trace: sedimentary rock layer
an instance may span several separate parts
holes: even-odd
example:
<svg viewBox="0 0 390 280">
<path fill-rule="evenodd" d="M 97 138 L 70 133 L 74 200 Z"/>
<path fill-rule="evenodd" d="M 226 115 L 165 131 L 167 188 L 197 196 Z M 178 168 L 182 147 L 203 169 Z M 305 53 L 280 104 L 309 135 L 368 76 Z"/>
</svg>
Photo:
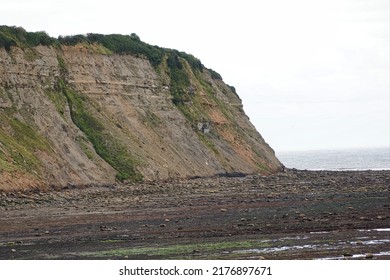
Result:
<svg viewBox="0 0 390 280">
<path fill-rule="evenodd" d="M 165 57 L 159 65 L 152 65 L 148 59 L 131 55 L 108 54 L 100 52 L 97 45 L 80 45 L 60 46 L 13 47 L 8 50 L 0 49 L 0 188 L 23 188 L 54 185 L 112 184 L 119 180 L 156 180 L 200 176 L 211 176 L 223 173 L 271 173 L 280 169 L 281 165 L 268 145 L 250 122 L 243 110 L 241 101 L 233 89 L 220 79 L 216 79 L 208 69 L 194 70 L 185 59 L 179 58 L 182 73 L 186 74 L 187 84 L 179 88 L 172 80 L 172 72 Z M 179 95 L 186 96 L 178 101 L 173 99 Z"/>
</svg>

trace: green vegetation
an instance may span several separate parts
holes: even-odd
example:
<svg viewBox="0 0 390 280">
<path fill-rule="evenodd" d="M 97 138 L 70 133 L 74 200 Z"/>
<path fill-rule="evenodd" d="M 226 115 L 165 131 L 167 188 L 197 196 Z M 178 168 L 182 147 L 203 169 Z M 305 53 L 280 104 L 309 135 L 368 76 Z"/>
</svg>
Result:
<svg viewBox="0 0 390 280">
<path fill-rule="evenodd" d="M 117 171 L 116 178 L 120 181 L 130 180 L 137 181 L 142 179 L 142 176 L 134 169 L 135 161 L 125 146 L 112 136 L 102 123 L 87 110 L 86 104 L 88 104 L 88 100 L 84 97 L 79 95 L 68 86 L 64 81 L 60 80 L 58 83 L 58 88 L 65 96 L 68 102 L 73 122 L 84 132 L 88 139 L 92 144 L 97 154 L 101 157 Z M 86 145 L 80 145 L 85 150 L 88 157 L 92 156 Z"/>
<path fill-rule="evenodd" d="M 147 110 L 146 109 L 145 114 L 143 118 L 143 122 L 146 124 L 148 124 L 152 127 L 155 128 L 159 126 L 163 123 L 162 121 L 156 114 L 149 110 Z"/>
<path fill-rule="evenodd" d="M 163 49 L 156 46 L 152 46 L 148 44 L 141 41 L 138 36 L 133 33 L 132 35 L 124 35 L 114 34 L 106 35 L 90 33 L 86 35 L 64 36 L 60 36 L 58 40 L 60 44 L 69 45 L 76 45 L 81 43 L 98 44 L 103 46 L 114 53 L 121 54 L 130 54 L 138 56 L 143 56 L 147 58 L 154 66 L 158 65 L 162 60 L 164 53 Z"/>
<path fill-rule="evenodd" d="M 113 53 L 120 54 L 130 54 L 141 57 L 147 58 L 154 67 L 158 66 L 163 60 L 166 55 L 171 56 L 172 52 L 177 56 L 186 60 L 190 64 L 193 69 L 202 70 L 204 68 L 200 60 L 191 55 L 186 53 L 151 45 L 141 41 L 138 35 L 134 33 L 130 35 L 111 34 L 107 35 L 90 33 L 85 35 L 60 36 L 56 39 L 51 37 L 45 32 L 28 32 L 20 27 L 0 26 L 0 48 L 4 48 L 9 52 L 12 46 L 27 47 L 34 47 L 40 45 L 57 45 L 68 45 L 73 46 L 79 44 L 97 44 L 102 46 L 105 48 L 98 48 L 99 53 L 109 54 Z"/>
<path fill-rule="evenodd" d="M 20 27 L 16 27 L 0 26 L 0 48 L 4 48 L 9 52 L 12 46 L 27 47 L 32 47 L 40 45 L 53 45 L 56 41 L 56 39 L 52 38 L 46 33 L 42 31 L 40 32 L 28 32 Z"/>
<path fill-rule="evenodd" d="M 62 56 L 58 55 L 57 54 L 57 59 L 61 74 L 63 75 L 67 73 L 68 72 L 65 61 L 64 60 Z"/>
<path fill-rule="evenodd" d="M 222 76 L 218 73 L 215 71 L 211 69 L 208 69 L 208 70 L 210 73 L 212 79 L 217 80 L 222 80 Z"/>
<path fill-rule="evenodd" d="M 168 55 L 167 61 L 167 65 L 169 70 L 170 82 L 170 90 L 173 97 L 172 101 L 175 105 L 179 105 L 184 103 L 189 100 L 188 88 L 190 85 L 190 81 L 188 76 L 185 70 L 180 58 L 177 53 L 173 52 Z"/>
<path fill-rule="evenodd" d="M 46 139 L 39 135 L 34 129 L 17 119 L 1 113 L 0 118 L 0 122 L 8 127 L 7 132 L 0 127 L 0 148 L 5 146 L 4 150 L 0 149 L 0 170 L 12 171 L 19 167 L 31 173 L 37 173 L 40 166 L 40 162 L 34 153 L 37 151 L 50 151 L 50 146 Z"/>
<path fill-rule="evenodd" d="M 243 241 L 230 241 L 210 243 L 179 244 L 162 247 L 147 247 L 125 248 L 120 248 L 111 250 L 94 252 L 85 252 L 80 254 L 81 256 L 102 258 L 113 257 L 123 257 L 136 258 L 148 256 L 148 258 L 152 258 L 175 259 L 179 258 L 183 259 L 188 258 L 195 259 L 194 252 L 197 252 L 197 258 L 215 258 L 224 251 L 242 250 L 256 248 L 264 248 L 269 246 L 269 243 L 259 240 L 247 240 Z M 113 240 L 108 241 L 113 243 Z"/>
<path fill-rule="evenodd" d="M 198 131 L 197 130 L 197 134 L 200 140 L 211 150 L 217 155 L 220 155 L 220 153 L 216 146 L 215 145 L 210 138 Z"/>
<path fill-rule="evenodd" d="M 45 93 L 48 97 L 51 100 L 62 117 L 64 117 L 66 105 L 67 105 L 67 101 L 66 97 L 62 94 L 58 92 L 49 91 L 45 91 Z"/>
<path fill-rule="evenodd" d="M 85 138 L 81 136 L 77 136 L 76 139 L 76 141 L 79 145 L 83 151 L 86 156 L 91 160 L 95 159 L 94 158 L 94 154 L 93 151 L 89 148 L 88 143 L 89 143 L 88 139 Z"/>
</svg>

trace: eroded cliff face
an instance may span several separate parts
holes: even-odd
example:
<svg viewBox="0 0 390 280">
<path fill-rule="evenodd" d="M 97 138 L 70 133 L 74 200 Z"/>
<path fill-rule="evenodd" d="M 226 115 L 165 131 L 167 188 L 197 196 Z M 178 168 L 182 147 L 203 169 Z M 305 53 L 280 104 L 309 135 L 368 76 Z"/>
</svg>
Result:
<svg viewBox="0 0 390 280">
<path fill-rule="evenodd" d="M 180 89 L 174 83 L 166 60 L 158 66 L 153 67 L 148 60 L 130 55 L 102 54 L 93 46 L 77 46 L 45 47 L 0 49 L 0 189 L 7 189 L 69 185 L 112 184 L 120 180 L 151 180 L 200 176 L 211 176 L 223 173 L 271 173 L 280 169 L 281 165 L 270 148 L 248 119 L 243 110 L 241 101 L 234 91 L 220 79 L 212 78 L 212 73 L 206 69 L 195 72 L 184 59 L 180 59 L 181 71 L 188 77 L 188 84 Z M 178 101 L 174 98 L 179 95 L 186 96 Z"/>
</svg>

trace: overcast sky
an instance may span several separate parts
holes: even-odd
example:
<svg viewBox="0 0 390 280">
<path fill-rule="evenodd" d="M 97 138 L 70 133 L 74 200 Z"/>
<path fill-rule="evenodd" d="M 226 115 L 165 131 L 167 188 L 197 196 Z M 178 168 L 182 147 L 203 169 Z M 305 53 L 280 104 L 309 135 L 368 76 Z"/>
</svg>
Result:
<svg viewBox="0 0 390 280">
<path fill-rule="evenodd" d="M 390 146 L 389 39 L 389 0 L 247 0 L 234 1 L 202 0 L 140 0 L 136 1 L 128 0 L 76 0 L 0 0 L 0 25 L 11 25 L 22 26 L 28 31 L 46 31 L 52 36 L 91 33 L 118 33 L 125 34 L 136 33 L 147 43 L 181 50 L 192 54 L 200 59 L 206 67 L 214 69 L 221 74 L 225 82 L 236 87 L 238 93 L 243 101 L 245 110 L 253 123 L 265 139 L 276 151 L 381 146 Z"/>
</svg>

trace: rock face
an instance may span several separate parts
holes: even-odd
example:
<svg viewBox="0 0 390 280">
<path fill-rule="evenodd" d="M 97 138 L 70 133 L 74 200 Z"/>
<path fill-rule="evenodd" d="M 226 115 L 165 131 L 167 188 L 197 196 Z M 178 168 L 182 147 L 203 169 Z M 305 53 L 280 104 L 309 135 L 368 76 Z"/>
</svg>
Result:
<svg viewBox="0 0 390 280">
<path fill-rule="evenodd" d="M 51 186 L 102 184 L 112 184 L 119 180 L 152 180 L 201 176 L 211 176 L 224 173 L 274 173 L 282 167 L 271 149 L 249 121 L 243 110 L 241 101 L 233 89 L 220 79 L 213 78 L 212 72 L 205 68 L 201 71 L 195 71 L 184 58 L 178 58 L 183 67 L 180 71 L 186 75 L 188 83 L 179 89 L 174 85 L 166 59 L 157 66 L 152 66 L 148 59 L 131 55 L 105 54 L 97 51 L 98 46 L 77 44 L 73 46 L 40 46 L 26 48 L 14 46 L 9 49 L 0 48 L 0 189 L 8 189 Z M 178 92 L 186 97 L 177 102 Z"/>
</svg>

